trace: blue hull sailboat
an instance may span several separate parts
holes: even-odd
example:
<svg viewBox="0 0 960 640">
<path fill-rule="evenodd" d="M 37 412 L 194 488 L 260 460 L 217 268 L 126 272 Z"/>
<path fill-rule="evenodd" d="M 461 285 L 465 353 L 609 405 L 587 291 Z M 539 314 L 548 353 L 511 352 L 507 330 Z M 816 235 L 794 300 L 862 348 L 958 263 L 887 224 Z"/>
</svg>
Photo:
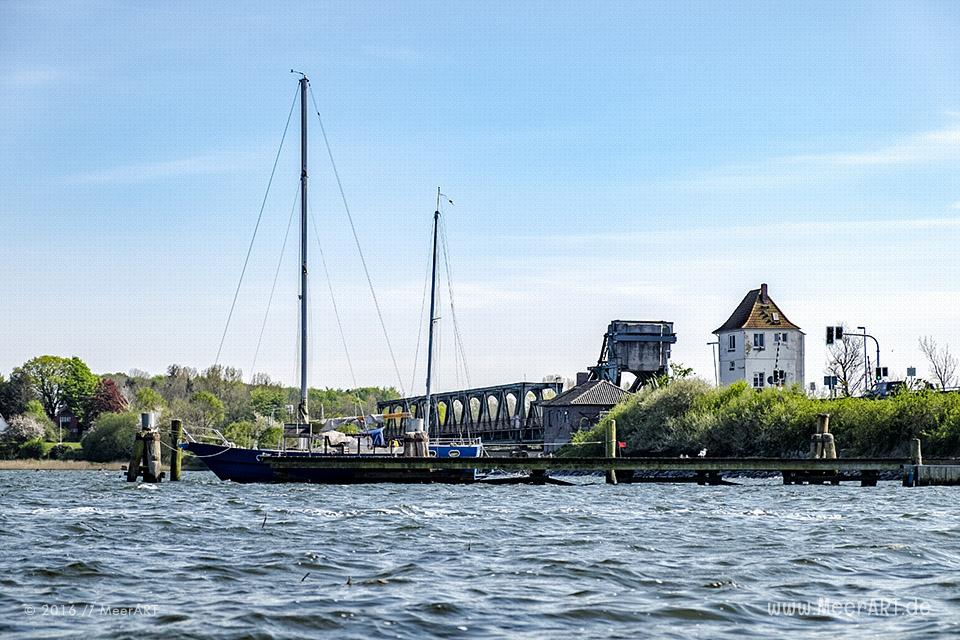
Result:
<svg viewBox="0 0 960 640">
<path fill-rule="evenodd" d="M 353 469 L 325 468 L 315 462 L 320 459 L 349 456 L 365 457 L 410 455 L 409 450 L 395 442 L 389 444 L 384 441 L 382 428 L 363 431 L 351 439 L 336 431 L 337 441 L 331 449 L 331 432 L 322 430 L 315 434 L 308 413 L 307 359 L 308 352 L 307 313 L 307 100 L 309 81 L 302 73 L 299 83 L 301 109 L 301 167 L 300 180 L 301 238 L 299 274 L 300 326 L 300 394 L 294 424 L 286 425 L 279 449 L 256 449 L 236 446 L 215 430 L 208 436 L 202 437 L 185 428 L 186 442 L 180 446 L 195 455 L 220 479 L 239 483 L 270 482 L 303 482 L 349 484 L 373 482 L 445 482 L 456 483 L 471 482 L 477 479 L 476 470 L 399 470 L 385 471 L 376 467 Z M 428 435 L 431 424 L 431 394 L 437 272 L 437 239 L 440 211 L 439 190 L 433 230 L 433 259 L 426 387 L 426 409 L 424 418 L 407 413 L 384 416 L 363 416 L 334 422 L 356 421 L 365 426 L 382 422 L 387 418 L 409 418 L 407 425 L 421 443 L 427 443 L 419 455 L 442 458 L 476 458 L 485 454 L 480 438 L 430 442 L 423 432 L 425 427 Z M 268 460 L 277 458 L 310 460 L 310 464 L 300 468 L 287 464 L 282 474 L 274 472 Z M 290 439 L 298 446 L 289 448 L 285 446 Z"/>
</svg>

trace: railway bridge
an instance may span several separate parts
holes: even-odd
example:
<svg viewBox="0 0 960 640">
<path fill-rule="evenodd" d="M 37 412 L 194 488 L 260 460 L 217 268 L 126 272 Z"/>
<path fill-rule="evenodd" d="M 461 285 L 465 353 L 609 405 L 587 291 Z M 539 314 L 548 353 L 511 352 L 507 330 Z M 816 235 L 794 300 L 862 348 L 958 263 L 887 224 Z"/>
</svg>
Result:
<svg viewBox="0 0 960 640">
<path fill-rule="evenodd" d="M 436 393 L 432 395 L 431 425 L 429 431 L 432 436 L 441 438 L 464 437 L 482 437 L 484 442 L 517 443 L 543 442 L 543 421 L 541 403 L 560 394 L 563 389 L 563 382 L 517 382 L 511 384 Z M 378 402 L 378 411 L 382 413 L 396 413 L 408 411 L 415 417 L 424 415 L 426 396 L 419 396 Z M 404 429 L 400 419 L 394 418 L 386 420 L 386 434 L 390 437 L 401 437 Z"/>
</svg>

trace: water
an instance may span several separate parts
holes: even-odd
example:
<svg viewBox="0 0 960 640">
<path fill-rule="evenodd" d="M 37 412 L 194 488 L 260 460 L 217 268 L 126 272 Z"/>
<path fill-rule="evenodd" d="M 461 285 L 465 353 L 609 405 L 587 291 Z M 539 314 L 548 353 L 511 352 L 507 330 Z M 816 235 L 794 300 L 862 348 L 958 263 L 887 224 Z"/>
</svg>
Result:
<svg viewBox="0 0 960 640">
<path fill-rule="evenodd" d="M 394 486 L 232 485 L 200 472 L 185 473 L 185 481 L 151 486 L 122 482 L 119 472 L 0 472 L 0 637 L 127 637 L 198 638 L 273 637 L 398 638 L 705 637 L 941 637 L 960 633 L 960 519 L 957 488 L 905 489 L 889 481 L 875 488 L 784 486 L 773 480 L 746 480 L 739 488 L 684 485 L 482 486 Z"/>
</svg>

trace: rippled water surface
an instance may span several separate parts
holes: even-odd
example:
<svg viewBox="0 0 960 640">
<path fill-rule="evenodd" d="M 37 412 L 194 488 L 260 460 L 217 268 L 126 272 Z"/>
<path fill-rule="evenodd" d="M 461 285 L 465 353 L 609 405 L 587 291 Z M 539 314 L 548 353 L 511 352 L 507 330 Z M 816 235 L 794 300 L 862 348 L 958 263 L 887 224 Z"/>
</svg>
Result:
<svg viewBox="0 0 960 640">
<path fill-rule="evenodd" d="M 889 481 L 875 488 L 784 486 L 773 480 L 743 480 L 743 486 L 643 485 L 607 486 L 591 479 L 578 486 L 394 486 L 236 485 L 217 481 L 210 473 L 187 472 L 183 482 L 154 485 L 127 484 L 117 472 L 0 471 L 0 637 L 332 637 L 341 638 L 502 637 L 506 638 L 599 637 L 939 637 L 960 635 L 960 488 L 905 489 Z"/>
</svg>

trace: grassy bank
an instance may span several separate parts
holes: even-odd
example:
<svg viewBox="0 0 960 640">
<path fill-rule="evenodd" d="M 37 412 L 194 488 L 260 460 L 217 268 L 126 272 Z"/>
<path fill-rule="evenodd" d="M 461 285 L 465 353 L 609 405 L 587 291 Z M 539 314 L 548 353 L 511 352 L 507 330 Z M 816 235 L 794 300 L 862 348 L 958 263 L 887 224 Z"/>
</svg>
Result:
<svg viewBox="0 0 960 640">
<path fill-rule="evenodd" d="M 591 442 L 603 439 L 602 434 L 608 420 L 617 420 L 618 439 L 627 443 L 626 455 L 695 455 L 705 447 L 709 456 L 752 456 L 793 457 L 806 455 L 818 413 L 828 413 L 840 453 L 843 457 L 903 456 L 908 453 L 909 441 L 916 436 L 922 440 L 924 454 L 933 457 L 950 457 L 960 455 L 960 394 L 929 391 L 907 392 L 882 400 L 847 398 L 829 400 L 808 398 L 800 388 L 755 390 L 742 383 L 716 389 L 699 380 L 678 380 L 658 389 L 644 390 L 614 408 L 595 430 L 575 434 L 574 443 Z M 601 448 L 595 444 L 566 448 L 566 452 L 582 455 L 601 455 Z"/>
<path fill-rule="evenodd" d="M 41 460 L 31 459 L 24 460 L 0 460 L 0 471 L 17 470 L 87 470 L 92 471 L 109 470 L 113 471 L 121 469 L 126 463 L 120 462 L 97 463 L 79 460 L 53 460 L 45 459 Z"/>
</svg>

